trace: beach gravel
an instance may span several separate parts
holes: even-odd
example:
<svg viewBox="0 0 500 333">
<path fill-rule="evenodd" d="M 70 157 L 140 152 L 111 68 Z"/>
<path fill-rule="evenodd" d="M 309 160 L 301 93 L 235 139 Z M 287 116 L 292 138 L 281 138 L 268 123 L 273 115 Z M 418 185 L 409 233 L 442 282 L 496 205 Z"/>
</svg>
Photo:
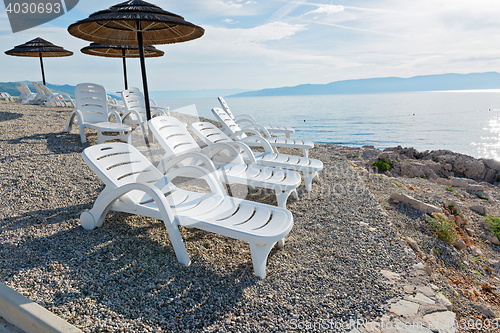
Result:
<svg viewBox="0 0 500 333">
<path fill-rule="evenodd" d="M 182 235 L 192 262 L 188 268 L 177 263 L 166 229 L 161 221 L 134 215 L 110 212 L 101 228 L 88 232 L 80 226 L 79 215 L 90 208 L 105 186 L 82 161 L 81 154 L 84 148 L 96 143 L 96 133 L 88 130 L 88 143 L 81 144 L 77 129 L 69 134 L 62 131 L 71 109 L 13 104 L 0 101 L 0 194 L 2 201 L 0 212 L 0 279 L 6 284 L 86 332 L 141 332 L 210 331 L 216 332 L 279 331 L 299 329 L 303 323 L 337 322 L 360 318 L 374 319 L 384 315 L 388 299 L 402 296 L 379 272 L 387 270 L 406 276 L 416 262 L 413 255 L 408 252 L 380 203 L 368 190 L 364 182 L 345 157 L 322 145 L 310 151 L 310 157 L 322 160 L 324 165 L 320 181 L 314 183 L 312 192 L 306 193 L 303 183 L 299 188 L 300 200 L 289 200 L 288 207 L 294 217 L 294 226 L 283 249 L 274 248 L 268 259 L 266 280 L 254 277 L 248 244 L 195 229 L 181 229 Z M 264 202 L 276 204 L 271 193 L 254 191 L 248 197 Z M 160 156 L 158 149 L 148 153 Z"/>
</svg>

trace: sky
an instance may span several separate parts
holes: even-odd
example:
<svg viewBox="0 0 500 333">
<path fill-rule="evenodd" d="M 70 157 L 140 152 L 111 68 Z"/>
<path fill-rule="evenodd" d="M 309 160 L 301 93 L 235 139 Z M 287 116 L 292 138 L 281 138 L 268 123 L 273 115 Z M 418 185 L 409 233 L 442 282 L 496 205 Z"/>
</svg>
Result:
<svg viewBox="0 0 500 333">
<path fill-rule="evenodd" d="M 164 57 L 146 59 L 147 72 L 150 91 L 171 90 L 237 89 L 253 90 L 310 83 L 322 84 L 340 80 L 381 77 L 409 77 L 419 75 L 500 71 L 500 2 L 496 0 L 323 0 L 301 1 L 274 0 L 154 0 L 150 2 L 168 11 L 181 15 L 188 21 L 203 27 L 205 31 L 204 37 L 184 43 L 156 46 L 165 52 Z M 84 55 L 79 50 L 90 43 L 70 36 L 66 29 L 70 24 L 122 1 L 98 0 L 81 0 L 71 12 L 43 25 L 13 34 L 4 7 L 0 11 L 0 43 L 3 52 L 34 38 L 40 37 L 74 52 L 74 56 L 63 58 L 47 58 L 44 62 L 47 81 L 54 84 L 76 84 L 86 82 L 102 84 L 110 91 L 119 91 L 123 89 L 122 60 Z M 35 58 L 8 56 L 0 52 L 0 82 L 30 80 L 41 80 L 39 61 Z M 128 59 L 129 86 L 142 86 L 138 59 Z"/>
</svg>

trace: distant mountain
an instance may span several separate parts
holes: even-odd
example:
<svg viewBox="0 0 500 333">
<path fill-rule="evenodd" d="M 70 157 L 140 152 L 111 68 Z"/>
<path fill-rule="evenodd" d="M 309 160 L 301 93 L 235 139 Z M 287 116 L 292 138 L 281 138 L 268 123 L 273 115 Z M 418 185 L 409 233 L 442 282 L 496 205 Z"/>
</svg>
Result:
<svg viewBox="0 0 500 333">
<path fill-rule="evenodd" d="M 65 93 L 69 94 L 74 99 L 75 86 L 69 85 L 57 85 L 46 83 L 47 87 L 54 92 Z M 20 92 L 14 86 L 18 86 L 20 82 L 0 82 L 0 92 L 6 92 L 15 97 L 19 96 Z M 33 93 L 36 93 L 36 90 L 33 85 L 32 81 L 20 81 L 27 85 Z M 121 96 L 116 94 L 108 93 L 108 95 L 121 100 Z M 38 83 L 42 83 L 41 81 L 37 81 Z"/>
<path fill-rule="evenodd" d="M 409 78 L 401 78 L 395 77 L 346 80 L 333 82 L 326 84 L 306 84 L 290 87 L 272 88 L 254 91 L 243 92 L 229 96 L 231 97 L 276 96 L 301 95 L 353 94 L 370 93 L 399 92 L 424 91 L 455 90 L 490 89 L 500 89 L 500 74 L 496 72 L 488 72 L 486 73 L 456 74 L 448 74 L 417 76 Z"/>
<path fill-rule="evenodd" d="M 160 91 L 150 91 L 150 98 L 155 99 L 171 99 L 194 98 L 215 98 L 219 96 L 226 96 L 243 92 L 248 91 L 245 89 L 212 89 L 208 90 L 182 90 Z"/>
<path fill-rule="evenodd" d="M 54 92 L 61 92 L 69 94 L 70 96 L 74 98 L 74 91 L 75 87 L 70 85 L 54 85 L 47 82 L 47 87 Z M 21 82 L 0 82 L 0 92 L 7 92 L 13 96 L 19 96 L 20 92 L 14 87 Z M 21 81 L 26 84 L 27 84 L 31 91 L 36 93 L 33 83 L 30 81 Z"/>
</svg>

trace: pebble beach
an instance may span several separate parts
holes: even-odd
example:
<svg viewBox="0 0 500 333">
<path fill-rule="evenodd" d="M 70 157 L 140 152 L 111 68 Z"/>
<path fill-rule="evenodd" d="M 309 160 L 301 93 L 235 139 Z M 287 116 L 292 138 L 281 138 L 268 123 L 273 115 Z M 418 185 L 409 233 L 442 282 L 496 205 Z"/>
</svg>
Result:
<svg viewBox="0 0 500 333">
<path fill-rule="evenodd" d="M 72 108 L 17 104 L 0 100 L 0 281 L 57 315 L 84 332 L 264 332 L 294 331 L 374 332 L 365 323 L 396 323 L 424 322 L 421 332 L 495 331 L 460 326 L 460 319 L 495 320 L 500 314 L 500 304 L 496 296 L 500 290 L 500 246 L 482 237 L 487 231 L 481 216 L 469 208 L 480 204 L 492 215 L 499 215 L 500 185 L 483 184 L 486 201 L 459 187 L 451 195 L 446 187 L 429 179 L 399 177 L 375 173 L 355 163 L 342 147 L 331 145 L 317 145 L 308 156 L 321 160 L 325 166 L 311 192 L 306 192 L 303 182 L 298 189 L 299 199 L 289 199 L 287 206 L 294 216 L 294 226 L 283 249 L 274 248 L 267 261 L 267 278 L 261 279 L 254 276 L 248 244 L 195 229 L 180 229 L 192 262 L 188 268 L 177 262 L 165 226 L 159 220 L 110 211 L 101 228 L 90 231 L 82 229 L 79 214 L 91 208 L 104 185 L 82 160 L 81 153 L 86 147 L 96 144 L 96 131 L 87 130 L 87 143 L 82 144 L 76 127 L 70 134 L 63 131 Z M 451 201 L 456 202 L 474 235 L 469 235 L 480 256 L 470 246 L 460 249 L 437 238 L 428 224 L 428 215 L 402 202 L 391 200 L 393 193 L 405 194 L 436 207 L 449 206 Z M 247 199 L 275 205 L 276 201 L 271 192 L 249 190 Z M 459 321 L 454 327 L 434 329 L 429 320 L 442 316 Z M 144 153 L 155 163 L 162 154 L 161 148 L 155 145 Z M 143 149 L 138 132 L 134 131 L 132 144 Z M 172 114 L 189 124 L 198 120 L 194 117 Z M 415 304 L 414 311 L 404 312 L 402 301 Z M 353 319 L 365 324 L 360 326 L 344 325 Z"/>
</svg>

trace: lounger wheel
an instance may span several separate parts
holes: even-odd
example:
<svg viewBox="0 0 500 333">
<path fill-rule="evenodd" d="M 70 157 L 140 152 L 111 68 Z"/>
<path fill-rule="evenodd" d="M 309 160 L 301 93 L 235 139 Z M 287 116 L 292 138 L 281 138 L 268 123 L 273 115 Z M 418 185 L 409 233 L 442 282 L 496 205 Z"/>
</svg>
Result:
<svg viewBox="0 0 500 333">
<path fill-rule="evenodd" d="M 88 211 L 84 211 L 80 216 L 80 222 L 83 228 L 87 230 L 92 230 L 96 227 L 96 223 L 95 219 L 92 214 Z"/>
<path fill-rule="evenodd" d="M 284 238 L 278 241 L 278 247 L 280 248 L 284 248 L 285 244 L 285 238 Z"/>
</svg>

